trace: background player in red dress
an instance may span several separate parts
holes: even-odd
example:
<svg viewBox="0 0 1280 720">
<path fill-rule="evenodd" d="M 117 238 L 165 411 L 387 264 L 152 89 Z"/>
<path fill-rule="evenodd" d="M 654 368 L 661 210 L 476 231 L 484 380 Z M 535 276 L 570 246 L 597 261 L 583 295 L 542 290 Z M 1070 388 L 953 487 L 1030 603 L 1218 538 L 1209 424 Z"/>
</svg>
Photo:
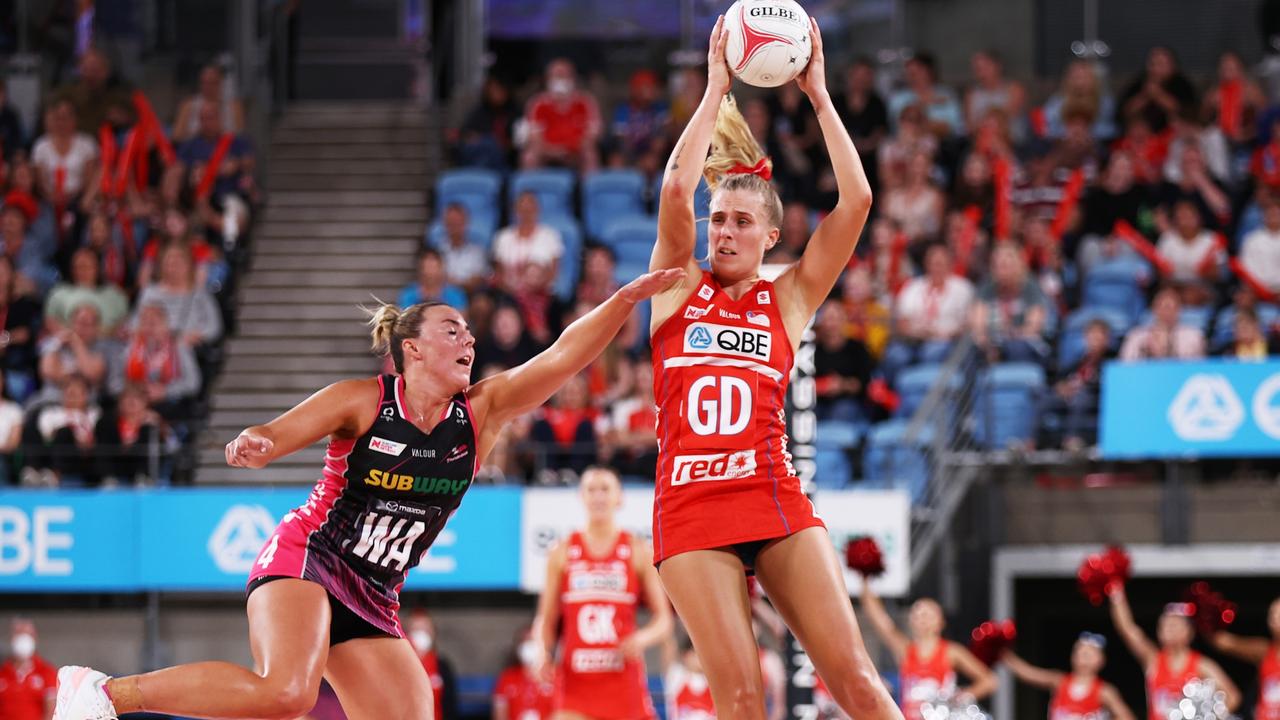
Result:
<svg viewBox="0 0 1280 720">
<path fill-rule="evenodd" d="M 308 712 L 315 702 L 322 675 L 332 684 L 349 718 L 426 718 L 432 714 L 431 687 L 398 621 L 398 590 L 453 511 L 507 422 L 539 406 L 602 351 L 633 312 L 636 304 L 672 282 L 676 273 L 649 273 L 636 279 L 566 329 L 550 348 L 519 366 L 471 385 L 474 338 L 461 314 L 444 304 L 421 304 L 402 310 L 383 305 L 373 317 L 375 349 L 390 353 L 400 374 L 342 381 L 325 388 L 270 423 L 246 429 L 225 448 L 228 464 L 255 469 L 330 436 L 325 468 L 306 505 L 288 514 L 258 557 L 250 583 L 247 607 L 255 671 L 227 662 L 195 663 L 114 679 L 84 667 L 60 669 L 57 720 L 108 720 L 120 713 L 146 711 L 200 718 L 296 718 Z"/>
<path fill-rule="evenodd" d="M 533 636 L 540 640 L 544 659 L 552 657 L 559 639 L 559 662 L 557 670 L 556 717 L 562 720 L 638 720 L 656 717 L 647 686 L 643 651 L 669 637 L 673 626 L 671 612 L 653 564 L 653 551 L 647 542 L 619 529 L 614 518 L 622 500 L 620 479 L 613 471 L 597 467 L 588 469 L 581 478 L 580 493 L 587 512 L 587 526 L 554 547 L 548 556 L 546 582 L 540 598 Z M 642 601 L 653 613 L 648 625 L 637 629 L 636 614 Z"/>
<path fill-rule="evenodd" d="M 1194 635 L 1190 609 L 1181 603 L 1171 603 L 1160 616 L 1157 627 L 1158 647 L 1135 622 L 1123 586 L 1117 586 L 1109 591 L 1111 615 L 1117 630 L 1131 652 L 1143 668 L 1147 686 L 1149 720 L 1166 720 L 1184 697 L 1183 686 L 1192 679 L 1210 679 L 1226 696 L 1226 704 L 1229 711 L 1234 712 L 1241 702 L 1241 695 L 1234 683 L 1217 663 L 1190 648 Z"/>
<path fill-rule="evenodd" d="M 531 625 L 521 630 L 517 637 L 517 642 L 505 667 L 497 679 L 492 698 L 492 720 L 549 720 L 554 713 L 555 691 L 554 670 L 549 678 L 540 673 L 543 652 L 540 642 L 533 637 Z"/>
<path fill-rule="evenodd" d="M 37 635 L 34 624 L 26 620 L 14 620 L 11 626 L 10 656 L 0 667 L 0 718 L 7 720 L 47 720 L 52 716 L 56 691 L 56 669 L 36 653 Z"/>
<path fill-rule="evenodd" d="M 659 421 L 659 457 L 654 514 L 654 547 L 662 582 L 702 659 L 720 717 L 762 720 L 765 714 L 764 689 L 750 621 L 750 605 L 744 569 L 751 569 L 848 714 L 864 720 L 900 717 L 865 650 L 830 537 L 805 496 L 790 462 L 783 413 L 786 384 L 801 334 L 847 264 L 870 211 L 871 193 L 860 159 L 827 91 L 822 41 L 816 23 L 811 26 L 812 59 L 796 82 L 814 106 L 838 187 L 839 200 L 808 242 L 802 258 L 772 283 L 759 278 L 764 252 L 779 241 L 782 204 L 768 179 L 772 168 L 728 94 L 731 82 L 723 51 L 728 38 L 721 18 L 711 34 L 707 89 L 666 166 L 660 197 L 658 237 L 649 268 L 682 268 L 683 279 L 654 298 L 651 328 Z M 692 198 L 703 174 L 712 188 L 708 242 L 710 271 L 704 273 L 695 257 L 696 229 Z"/>
<path fill-rule="evenodd" d="M 1280 597 L 1269 605 L 1267 623 L 1271 638 L 1239 636 L 1225 631 L 1218 631 L 1210 637 L 1211 644 L 1219 650 L 1259 666 L 1259 679 L 1258 700 L 1254 714 L 1255 720 L 1280 720 Z"/>
<path fill-rule="evenodd" d="M 682 645 L 680 656 L 664 673 L 664 691 L 667 707 L 667 720 L 714 720 L 716 716 L 714 703 L 712 699 L 709 685 L 696 651 L 686 640 Z"/>
<path fill-rule="evenodd" d="M 899 666 L 901 707 L 907 720 L 921 720 L 921 704 L 932 702 L 938 697 L 953 696 L 961 705 L 980 700 L 990 695 L 997 688 L 997 676 L 962 644 L 949 642 L 941 636 L 945 626 L 945 617 L 939 604 L 931 598 L 922 598 L 913 602 L 908 615 L 908 635 L 901 632 L 887 612 L 877 594 L 864 581 L 862 597 L 862 607 L 871 625 L 894 656 Z M 964 688 L 957 687 L 956 676 L 957 669 L 972 683 Z"/>
<path fill-rule="evenodd" d="M 1102 635 L 1086 632 L 1081 634 L 1073 647 L 1071 658 L 1071 669 L 1069 673 L 1035 666 L 1025 661 L 1011 650 L 1006 650 L 1000 658 L 1015 676 L 1024 683 L 1050 691 L 1052 696 L 1048 712 L 1048 720 L 1100 720 L 1108 717 L 1112 720 L 1134 720 L 1134 715 L 1113 685 L 1102 680 L 1099 674 L 1106 661 L 1105 651 L 1106 639 Z"/>
</svg>

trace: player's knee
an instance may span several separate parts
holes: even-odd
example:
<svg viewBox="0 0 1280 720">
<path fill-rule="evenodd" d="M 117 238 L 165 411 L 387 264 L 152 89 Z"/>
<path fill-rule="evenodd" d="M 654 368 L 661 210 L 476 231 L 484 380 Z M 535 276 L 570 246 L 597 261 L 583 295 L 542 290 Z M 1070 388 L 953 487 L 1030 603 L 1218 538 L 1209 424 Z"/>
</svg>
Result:
<svg viewBox="0 0 1280 720">
<path fill-rule="evenodd" d="M 731 712 L 725 713 L 730 717 L 754 717 L 757 709 L 764 707 L 765 700 L 762 684 L 748 669 L 744 668 L 742 672 L 736 673 L 727 693 L 731 704 Z"/>
<path fill-rule="evenodd" d="M 886 696 L 882 679 L 869 662 L 865 663 L 857 663 L 839 678 L 831 689 L 844 707 L 853 717 L 874 717 L 877 711 L 883 704 Z"/>
<path fill-rule="evenodd" d="M 310 712 L 316 703 L 318 695 L 318 687 L 305 679 L 301 678 L 274 685 L 269 690 L 269 703 L 268 714 L 263 720 L 291 720 L 305 715 Z"/>
</svg>

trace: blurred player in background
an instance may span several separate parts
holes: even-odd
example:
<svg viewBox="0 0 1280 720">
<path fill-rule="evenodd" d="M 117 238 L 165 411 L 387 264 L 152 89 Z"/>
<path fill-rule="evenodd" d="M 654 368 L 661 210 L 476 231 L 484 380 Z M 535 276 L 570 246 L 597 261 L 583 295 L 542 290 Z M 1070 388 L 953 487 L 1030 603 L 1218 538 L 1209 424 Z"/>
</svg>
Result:
<svg viewBox="0 0 1280 720">
<path fill-rule="evenodd" d="M 1112 720 L 1134 720 L 1133 714 L 1115 687 L 1099 678 L 1099 674 L 1106 661 L 1106 638 L 1090 632 L 1083 632 L 1074 645 L 1071 656 L 1071 672 L 1066 672 L 1038 667 L 1027 662 L 1011 650 L 1005 650 L 1001 659 L 1020 682 L 1052 692 L 1048 715 L 1048 720 L 1079 720 L 1108 717 Z"/>
</svg>

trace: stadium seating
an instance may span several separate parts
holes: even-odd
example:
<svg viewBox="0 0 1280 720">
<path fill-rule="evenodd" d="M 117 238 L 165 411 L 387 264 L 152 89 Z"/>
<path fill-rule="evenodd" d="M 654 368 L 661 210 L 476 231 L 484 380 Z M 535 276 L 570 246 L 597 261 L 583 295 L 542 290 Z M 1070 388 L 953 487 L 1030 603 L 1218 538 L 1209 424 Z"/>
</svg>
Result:
<svg viewBox="0 0 1280 720">
<path fill-rule="evenodd" d="M 543 219 L 544 224 L 556 229 L 560 234 L 564 248 L 564 252 L 559 262 L 559 272 L 554 284 L 554 291 L 557 296 L 567 299 L 572 298 L 580 272 L 583 249 L 583 242 L 581 226 L 572 216 L 548 216 Z"/>
<path fill-rule="evenodd" d="M 508 201 L 513 205 L 517 197 L 526 192 L 532 192 L 538 199 L 541 217 L 544 221 L 557 216 L 574 217 L 573 193 L 576 182 L 576 176 L 571 170 L 559 168 L 549 169 L 527 170 L 514 173 L 511 177 L 508 189 Z"/>
<path fill-rule="evenodd" d="M 1120 258 L 1096 266 L 1084 277 L 1081 307 L 1096 307 L 1112 309 L 1125 313 L 1131 321 L 1139 317 L 1146 307 L 1144 286 L 1150 281 L 1150 270 L 1146 263 L 1135 258 Z"/>
<path fill-rule="evenodd" d="M 900 488 L 906 490 L 914 502 L 920 498 L 927 484 L 930 466 L 927 449 L 933 438 L 932 430 L 927 426 L 923 426 L 919 434 L 909 442 L 906 437 L 908 421 L 903 419 L 894 419 L 874 425 L 866 435 L 863 457 L 863 488 Z"/>
<path fill-rule="evenodd" d="M 613 249 L 617 257 L 619 267 L 626 265 L 632 266 L 639 265 L 647 266 L 657 235 L 657 219 L 648 215 L 616 220 L 608 225 L 603 236 L 604 243 Z"/>
<path fill-rule="evenodd" d="M 588 236 L 597 240 L 602 240 L 607 225 L 619 219 L 645 215 L 643 194 L 645 182 L 643 175 L 637 170 L 607 170 L 586 176 L 581 184 L 582 207 Z"/>
<path fill-rule="evenodd" d="M 847 486 L 852 476 L 853 468 L 849 453 L 851 449 L 856 448 L 866 431 L 865 426 L 850 422 L 834 420 L 818 422 L 815 442 L 817 470 L 815 476 L 815 484 L 822 489 L 839 489 Z"/>
<path fill-rule="evenodd" d="M 695 218 L 704 219 L 710 216 L 710 204 L 711 192 L 704 178 L 700 178 L 698 186 L 695 192 L 694 201 L 694 210 Z M 659 175 L 654 181 L 652 192 L 655 199 L 654 211 L 657 212 L 657 199 L 660 198 L 660 192 L 663 180 L 663 176 Z"/>
<path fill-rule="evenodd" d="M 1064 320 L 1059 338 L 1057 364 L 1059 371 L 1064 371 L 1072 367 L 1083 355 L 1085 350 L 1084 335 L 1086 326 L 1094 319 L 1100 319 L 1107 323 L 1111 330 L 1112 347 L 1118 347 L 1123 335 L 1133 324 L 1126 313 L 1111 308 L 1094 306 L 1080 309 L 1067 316 Z"/>
<path fill-rule="evenodd" d="M 467 209 L 471 227 L 480 233 L 491 237 L 498 227 L 499 219 L 499 194 L 502 183 L 501 176 L 494 171 L 477 169 L 456 169 L 443 172 L 436 183 L 436 217 L 442 217 L 444 208 L 453 203 L 461 204 Z"/>
<path fill-rule="evenodd" d="M 1233 306 L 1227 306 L 1219 311 L 1214 321 L 1213 330 L 1209 343 L 1210 352 L 1218 352 L 1225 348 L 1234 341 L 1234 326 L 1236 311 Z M 1270 304 L 1259 304 L 1256 309 L 1256 313 L 1264 331 L 1280 321 L 1280 307 Z"/>
<path fill-rule="evenodd" d="M 1046 388 L 1045 372 L 1041 366 L 1031 363 L 1005 363 L 996 365 L 981 373 L 977 380 L 972 413 L 972 433 L 978 444 L 987 449 L 1004 449 L 1012 444 L 1033 441 L 1037 436 L 1039 411 Z"/>
</svg>

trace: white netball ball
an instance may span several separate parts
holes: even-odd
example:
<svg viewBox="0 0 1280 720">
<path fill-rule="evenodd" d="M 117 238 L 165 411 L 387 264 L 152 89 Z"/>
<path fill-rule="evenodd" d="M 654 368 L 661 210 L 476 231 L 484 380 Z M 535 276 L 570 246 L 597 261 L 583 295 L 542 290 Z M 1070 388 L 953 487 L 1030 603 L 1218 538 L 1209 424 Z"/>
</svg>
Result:
<svg viewBox="0 0 1280 720">
<path fill-rule="evenodd" d="M 724 30 L 727 34 L 726 59 L 732 73 L 744 82 L 759 87 L 776 87 L 792 80 L 805 68 L 811 56 L 810 19 L 804 9 L 794 0 L 736 0 L 725 15 Z"/>
</svg>

